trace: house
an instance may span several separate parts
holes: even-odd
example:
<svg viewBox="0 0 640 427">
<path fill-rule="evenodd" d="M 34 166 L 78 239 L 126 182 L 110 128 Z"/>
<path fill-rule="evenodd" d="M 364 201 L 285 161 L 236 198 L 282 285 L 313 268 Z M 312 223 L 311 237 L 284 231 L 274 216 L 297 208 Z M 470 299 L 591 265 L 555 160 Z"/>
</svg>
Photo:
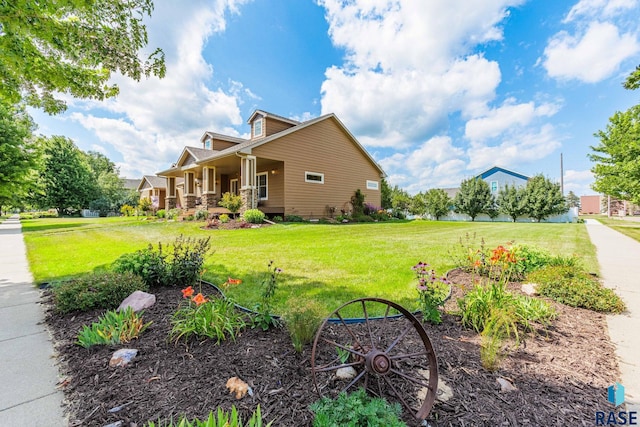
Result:
<svg viewBox="0 0 640 427">
<path fill-rule="evenodd" d="M 145 175 L 138 183 L 137 190 L 140 194 L 140 200 L 145 199 L 151 199 L 151 206 L 156 209 L 165 209 L 166 191 L 166 180 L 165 178 L 152 175 Z"/>
<path fill-rule="evenodd" d="M 580 214 L 600 214 L 602 211 L 603 201 L 601 195 L 586 195 L 580 196 Z"/>
<path fill-rule="evenodd" d="M 519 188 L 526 186 L 529 179 L 527 176 L 496 166 L 495 166 L 476 176 L 476 177 L 487 182 L 492 194 L 497 197 L 500 191 L 507 186 Z"/>
<path fill-rule="evenodd" d="M 329 216 L 342 210 L 351 210 L 350 199 L 358 188 L 364 193 L 366 202 L 377 206 L 381 204 L 380 181 L 385 175 L 382 169 L 339 119 L 333 113 L 301 122 L 257 109 L 249 118 L 250 137 L 246 139 L 206 131 L 200 139 L 200 147 L 185 147 L 173 167 L 156 174 L 166 180 L 166 205 L 168 209 L 178 206 L 188 209 L 202 208 L 210 210 L 217 207 L 222 194 L 228 192 L 241 196 L 244 209 L 258 208 L 270 216 L 297 215 L 306 218 Z M 183 187 L 177 182 L 184 178 Z"/>
</svg>

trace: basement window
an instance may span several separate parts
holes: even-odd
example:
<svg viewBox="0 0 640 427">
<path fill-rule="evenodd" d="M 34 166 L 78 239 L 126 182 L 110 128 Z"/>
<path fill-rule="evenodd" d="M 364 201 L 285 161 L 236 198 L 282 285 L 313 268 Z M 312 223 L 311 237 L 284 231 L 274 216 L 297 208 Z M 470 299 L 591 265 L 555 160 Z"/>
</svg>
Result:
<svg viewBox="0 0 640 427">
<path fill-rule="evenodd" d="M 305 172 L 305 182 L 311 183 L 324 184 L 324 174 L 322 173 L 310 172 Z"/>
</svg>

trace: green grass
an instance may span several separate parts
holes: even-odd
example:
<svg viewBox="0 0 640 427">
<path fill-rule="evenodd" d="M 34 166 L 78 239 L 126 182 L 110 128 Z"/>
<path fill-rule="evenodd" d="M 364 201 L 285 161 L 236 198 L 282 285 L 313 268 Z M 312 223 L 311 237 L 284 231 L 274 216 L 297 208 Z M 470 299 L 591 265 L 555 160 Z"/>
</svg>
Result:
<svg viewBox="0 0 640 427">
<path fill-rule="evenodd" d="M 339 225 L 305 224 L 282 224 L 258 229 L 216 230 L 209 231 L 200 229 L 203 223 L 139 221 L 134 218 L 95 218 L 91 219 L 43 219 L 23 221 L 24 233 L 32 271 L 37 283 L 87 273 L 108 267 L 119 255 L 146 247 L 150 243 L 170 243 L 180 234 L 187 236 L 211 236 L 212 253 L 206 258 L 204 279 L 220 285 L 230 277 L 242 279 L 243 283 L 228 289 L 227 294 L 243 305 L 250 307 L 258 300 L 259 287 L 266 273 L 268 260 L 274 260 L 274 265 L 283 269 L 274 303 L 277 312 L 283 311 L 287 299 L 295 295 L 316 299 L 329 311 L 350 300 L 366 296 L 387 298 L 411 308 L 417 308 L 416 282 L 411 267 L 419 261 L 430 263 L 440 275 L 455 266 L 449 253 L 465 233 L 476 233 L 478 245 L 482 237 L 489 248 L 512 241 L 546 248 L 554 254 L 578 254 L 589 271 L 598 271 L 595 251 L 582 224 L 492 223 L 410 221 Z"/>
<path fill-rule="evenodd" d="M 640 222 L 624 220 L 622 219 L 608 218 L 605 216 L 596 216 L 598 217 L 593 217 L 605 225 L 640 242 Z"/>
</svg>

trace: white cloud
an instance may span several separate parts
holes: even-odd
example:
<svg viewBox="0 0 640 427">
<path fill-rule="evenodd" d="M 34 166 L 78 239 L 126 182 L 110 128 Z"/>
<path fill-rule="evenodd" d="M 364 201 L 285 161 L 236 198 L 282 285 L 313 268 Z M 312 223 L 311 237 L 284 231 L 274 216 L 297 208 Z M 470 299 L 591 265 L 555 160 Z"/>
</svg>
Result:
<svg viewBox="0 0 640 427">
<path fill-rule="evenodd" d="M 543 66 L 551 77 L 562 79 L 575 79 L 590 83 L 594 83 L 609 77 L 618 70 L 622 62 L 636 54 L 640 51 L 640 45 L 636 35 L 631 33 L 620 34 L 619 29 L 616 25 L 608 22 L 591 22 L 585 32 L 574 36 L 565 31 L 561 31 L 552 37 L 544 51 Z"/>
<path fill-rule="evenodd" d="M 589 170 L 565 170 L 564 175 L 564 188 L 565 196 L 570 191 L 579 196 L 584 195 L 596 194 L 596 192 L 590 188 L 594 181 L 593 173 Z"/>
<path fill-rule="evenodd" d="M 572 7 L 563 22 L 568 23 L 583 17 L 605 19 L 619 15 L 637 7 L 638 3 L 638 0 L 581 0 Z"/>
<path fill-rule="evenodd" d="M 505 131 L 509 131 L 516 127 L 520 128 L 529 125 L 536 117 L 551 117 L 560 109 L 558 104 L 547 103 L 537 106 L 532 102 L 518 104 L 514 98 L 508 98 L 501 107 L 491 110 L 485 115 L 481 117 L 469 120 L 466 124 L 465 129 L 465 136 L 472 141 L 481 141 L 499 136 Z"/>
</svg>

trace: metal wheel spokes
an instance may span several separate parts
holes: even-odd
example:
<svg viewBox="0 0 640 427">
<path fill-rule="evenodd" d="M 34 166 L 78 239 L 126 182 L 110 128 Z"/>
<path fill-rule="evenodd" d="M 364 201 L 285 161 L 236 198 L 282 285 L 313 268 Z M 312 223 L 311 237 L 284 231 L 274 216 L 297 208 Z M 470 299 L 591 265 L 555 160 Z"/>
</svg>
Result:
<svg viewBox="0 0 640 427">
<path fill-rule="evenodd" d="M 436 356 L 426 332 L 419 321 L 403 307 L 393 302 L 376 298 L 364 298 L 351 301 L 336 309 L 320 327 L 314 341 L 311 358 L 311 365 L 314 384 L 319 395 L 334 398 L 342 391 L 351 392 L 362 386 L 371 394 L 400 404 L 417 418 L 425 419 L 431 410 L 436 396 L 438 377 Z"/>
</svg>

